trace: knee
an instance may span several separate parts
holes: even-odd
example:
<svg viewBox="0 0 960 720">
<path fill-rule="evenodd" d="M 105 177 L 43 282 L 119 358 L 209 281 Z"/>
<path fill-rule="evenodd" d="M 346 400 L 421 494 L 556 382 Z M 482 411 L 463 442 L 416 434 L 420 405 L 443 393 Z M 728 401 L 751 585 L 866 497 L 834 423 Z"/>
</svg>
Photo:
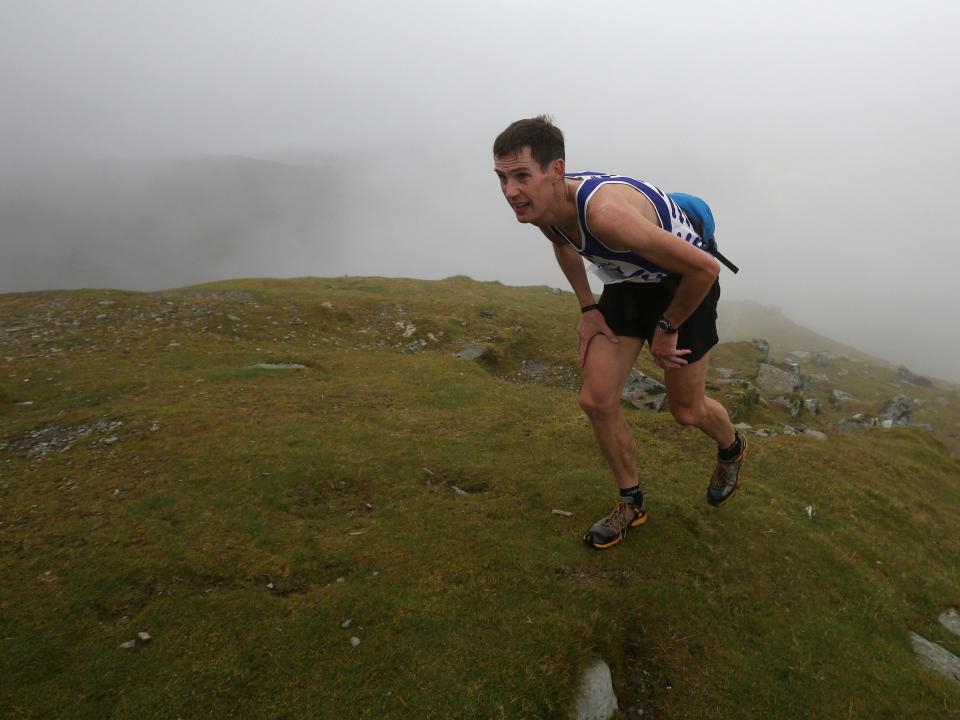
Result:
<svg viewBox="0 0 960 720">
<path fill-rule="evenodd" d="M 702 408 L 686 405 L 669 405 L 670 412 L 676 422 L 682 426 L 699 426 L 703 417 L 703 413 Z"/>
<path fill-rule="evenodd" d="M 590 419 L 602 419 L 615 415 L 619 408 L 619 398 L 598 394 L 585 389 L 580 392 L 579 401 L 580 406 Z"/>
</svg>

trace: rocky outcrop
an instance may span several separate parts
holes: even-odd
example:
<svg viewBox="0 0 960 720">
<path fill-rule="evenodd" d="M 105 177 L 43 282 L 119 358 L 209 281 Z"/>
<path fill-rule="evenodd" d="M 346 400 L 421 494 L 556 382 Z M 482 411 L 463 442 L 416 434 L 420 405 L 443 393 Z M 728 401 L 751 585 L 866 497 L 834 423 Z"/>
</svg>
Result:
<svg viewBox="0 0 960 720">
<path fill-rule="evenodd" d="M 791 417 L 795 418 L 799 416 L 801 407 L 801 401 L 797 398 L 793 398 L 781 396 L 775 398 L 770 401 L 770 404 L 785 408 Z"/>
<path fill-rule="evenodd" d="M 658 411 L 662 408 L 666 400 L 666 389 L 664 385 L 653 378 L 648 376 L 636 369 L 632 369 L 621 396 L 622 400 L 639 409 Z"/>
<path fill-rule="evenodd" d="M 818 367 L 829 367 L 832 363 L 833 358 L 832 354 L 823 352 L 814 353 L 812 360 L 814 365 Z"/>
<path fill-rule="evenodd" d="M 752 342 L 753 347 L 764 354 L 764 361 L 768 362 L 772 360 L 772 355 L 769 342 L 764 339 L 758 338 L 754 338 Z"/>
<path fill-rule="evenodd" d="M 881 421 L 890 421 L 891 426 L 906 426 L 910 424 L 911 417 L 914 404 L 912 398 L 904 395 L 897 395 L 886 403 L 878 416 Z"/>
<path fill-rule="evenodd" d="M 758 368 L 758 373 L 755 381 L 761 392 L 772 394 L 784 394 L 793 392 L 800 388 L 801 380 L 798 374 L 786 371 L 767 363 L 759 363 Z"/>
<path fill-rule="evenodd" d="M 830 407 L 835 409 L 839 407 L 843 402 L 857 400 L 854 396 L 844 391 L 837 389 L 832 389 L 829 398 Z"/>
<path fill-rule="evenodd" d="M 861 432 L 870 428 L 877 427 L 878 423 L 876 418 L 870 418 L 862 413 L 858 413 L 848 418 L 843 420 L 838 424 L 837 429 L 841 432 Z"/>
<path fill-rule="evenodd" d="M 897 367 L 897 374 L 900 379 L 915 386 L 924 387 L 933 387 L 933 383 L 927 378 L 914 373 L 904 366 Z"/>
<path fill-rule="evenodd" d="M 805 410 L 810 414 L 814 416 L 820 415 L 821 411 L 820 403 L 818 399 L 814 398 L 806 398 L 803 403 Z"/>
</svg>

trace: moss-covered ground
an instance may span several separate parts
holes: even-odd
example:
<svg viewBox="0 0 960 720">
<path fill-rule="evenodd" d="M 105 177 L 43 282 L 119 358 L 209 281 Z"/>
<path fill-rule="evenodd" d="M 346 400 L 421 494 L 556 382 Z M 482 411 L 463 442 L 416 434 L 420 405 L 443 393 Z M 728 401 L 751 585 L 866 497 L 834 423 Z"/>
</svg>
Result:
<svg viewBox="0 0 960 720">
<path fill-rule="evenodd" d="M 580 671 L 597 655 L 610 663 L 623 717 L 664 718 L 960 718 L 960 688 L 919 665 L 906 636 L 912 629 L 960 654 L 960 642 L 935 620 L 944 609 L 960 605 L 960 467 L 942 440 L 956 429 L 957 396 L 922 406 L 937 420 L 939 435 L 912 428 L 835 435 L 831 415 L 807 420 L 831 433 L 827 442 L 794 435 L 752 439 L 742 492 L 719 511 L 703 501 L 714 448 L 698 432 L 678 428 L 665 413 L 627 411 L 638 442 L 651 520 L 610 551 L 594 552 L 580 542 L 583 529 L 610 509 L 614 492 L 573 390 L 577 307 L 572 295 L 454 278 L 439 282 L 343 278 L 231 281 L 153 295 L 101 290 L 0 295 L 0 717 L 22 718 L 561 718 L 570 707 Z M 852 361 L 836 365 L 865 409 L 875 412 L 893 372 Z M 745 402 L 734 386 L 718 385 L 718 396 L 758 426 L 793 420 Z M 757 360 L 750 345 L 717 349 L 717 362 L 746 374 Z M 451 356 L 468 343 L 488 348 L 476 362 Z M 302 364 L 299 370 L 251 370 L 263 362 Z M 129 651 L 118 647 L 140 631 L 153 639 Z"/>
</svg>

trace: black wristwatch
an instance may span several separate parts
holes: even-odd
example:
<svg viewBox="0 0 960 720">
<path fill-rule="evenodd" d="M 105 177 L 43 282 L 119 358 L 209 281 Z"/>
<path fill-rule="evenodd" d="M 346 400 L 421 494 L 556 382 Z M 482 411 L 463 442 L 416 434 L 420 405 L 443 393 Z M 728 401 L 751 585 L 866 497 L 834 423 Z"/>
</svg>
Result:
<svg viewBox="0 0 960 720">
<path fill-rule="evenodd" d="M 660 330 L 666 334 L 674 334 L 678 332 L 679 328 L 680 327 L 672 325 L 664 316 L 661 316 L 657 323 Z"/>
</svg>

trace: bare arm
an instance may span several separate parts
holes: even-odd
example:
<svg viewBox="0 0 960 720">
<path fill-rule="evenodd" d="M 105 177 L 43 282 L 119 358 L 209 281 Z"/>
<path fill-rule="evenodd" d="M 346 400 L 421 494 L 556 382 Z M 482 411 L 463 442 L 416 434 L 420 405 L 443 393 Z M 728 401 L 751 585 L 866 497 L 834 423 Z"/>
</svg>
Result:
<svg viewBox="0 0 960 720">
<path fill-rule="evenodd" d="M 637 206 L 615 195 L 597 196 L 589 209 L 587 219 L 592 233 L 613 249 L 632 250 L 665 269 L 680 276 L 680 282 L 672 300 L 662 315 L 675 327 L 687 320 L 707 295 L 720 272 L 720 265 L 714 257 L 659 227 L 644 216 Z M 657 328 L 650 346 L 651 354 L 659 366 L 666 368 L 677 368 L 688 364 L 683 357 L 692 351 L 677 348 L 677 334 L 666 334 Z"/>
<path fill-rule="evenodd" d="M 681 276 L 681 281 L 672 301 L 663 314 L 675 326 L 682 324 L 696 309 L 706 296 L 720 272 L 720 265 L 714 257 L 666 231 L 649 221 L 636 207 L 616 200 L 604 201 L 598 196 L 588 218 L 591 231 L 607 245 L 615 249 L 632 250 L 661 267 Z"/>
<path fill-rule="evenodd" d="M 556 240 L 546 230 L 540 229 L 553 244 L 554 253 L 558 264 L 576 295 L 581 309 L 596 302 L 589 285 L 582 257 L 567 243 Z M 587 352 L 590 343 L 596 335 L 602 334 L 615 343 L 620 341 L 607 324 L 602 313 L 595 309 L 582 315 L 578 328 L 578 361 L 581 368 L 585 365 Z"/>
<path fill-rule="evenodd" d="M 590 289 L 582 257 L 566 243 L 561 244 L 554 242 L 553 249 L 557 262 L 577 297 L 581 308 L 596 302 Z"/>
</svg>

